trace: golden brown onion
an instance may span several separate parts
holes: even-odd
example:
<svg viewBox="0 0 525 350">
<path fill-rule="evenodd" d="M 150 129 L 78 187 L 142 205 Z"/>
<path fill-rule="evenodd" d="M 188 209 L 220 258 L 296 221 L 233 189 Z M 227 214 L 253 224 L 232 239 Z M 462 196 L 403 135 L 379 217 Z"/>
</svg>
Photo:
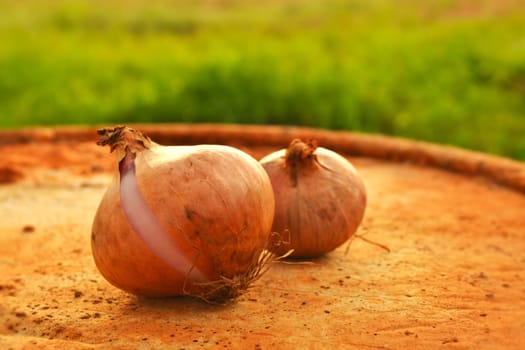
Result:
<svg viewBox="0 0 525 350">
<path fill-rule="evenodd" d="M 274 199 L 270 181 L 265 171 L 257 161 L 245 153 L 232 147 L 217 145 L 179 146 L 160 146 L 137 131 L 126 127 L 99 130 L 101 145 L 108 145 L 119 152 L 119 172 L 105 194 L 96 213 L 92 230 L 92 251 L 97 267 L 105 278 L 116 287 L 135 294 L 154 296 L 165 296 L 187 294 L 195 295 L 211 301 L 222 301 L 235 297 L 245 289 L 260 271 L 260 258 L 264 259 L 274 213 Z"/>
<path fill-rule="evenodd" d="M 292 141 L 288 148 L 270 154 L 259 161 L 270 176 L 275 196 L 275 215 L 272 230 L 282 234 L 288 232 L 290 236 L 290 245 L 281 245 L 276 251 L 278 255 L 283 254 L 290 249 L 294 250 L 290 257 L 301 258 L 309 258 L 316 257 L 331 251 L 340 246 L 354 234 L 364 215 L 366 204 L 366 192 L 362 179 L 350 162 L 335 152 L 317 146 L 315 142 L 305 143 L 297 139 Z"/>
</svg>

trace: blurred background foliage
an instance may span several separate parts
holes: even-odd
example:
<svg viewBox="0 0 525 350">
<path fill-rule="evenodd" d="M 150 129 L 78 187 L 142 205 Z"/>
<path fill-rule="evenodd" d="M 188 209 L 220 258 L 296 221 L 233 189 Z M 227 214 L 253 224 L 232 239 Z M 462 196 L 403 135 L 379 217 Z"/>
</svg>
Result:
<svg viewBox="0 0 525 350">
<path fill-rule="evenodd" d="M 199 122 L 285 124 L 388 134 L 459 146 L 525 160 L 525 2 L 521 0 L 262 0 L 251 1 L 231 0 L 200 1 L 93 0 L 1 0 L 0 5 L 0 128 L 41 125 L 130 123 L 135 122 Z"/>
</svg>

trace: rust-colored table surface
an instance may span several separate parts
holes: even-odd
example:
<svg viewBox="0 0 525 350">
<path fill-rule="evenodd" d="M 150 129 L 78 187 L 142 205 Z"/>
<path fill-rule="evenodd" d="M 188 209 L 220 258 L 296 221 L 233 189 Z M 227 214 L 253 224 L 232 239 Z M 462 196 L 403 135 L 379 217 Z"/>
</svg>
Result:
<svg viewBox="0 0 525 350">
<path fill-rule="evenodd" d="M 269 271 L 235 302 L 227 305 L 212 305 L 189 298 L 145 299 L 118 290 L 105 281 L 95 268 L 90 249 L 90 230 L 95 211 L 116 167 L 115 160 L 108 150 L 95 145 L 96 134 L 93 128 L 72 128 L 5 131 L 0 133 L 0 349 L 311 349 L 522 349 L 525 345 L 525 165 L 519 162 L 453 148 L 379 136 L 299 128 L 211 125 L 144 125 L 135 127 L 162 144 L 222 143 L 239 147 L 258 159 L 270 152 L 285 147 L 294 137 L 317 138 L 320 145 L 345 155 L 361 173 L 368 191 L 368 207 L 358 234 L 389 247 L 390 252 L 358 239 L 317 260 L 273 263 Z"/>
</svg>

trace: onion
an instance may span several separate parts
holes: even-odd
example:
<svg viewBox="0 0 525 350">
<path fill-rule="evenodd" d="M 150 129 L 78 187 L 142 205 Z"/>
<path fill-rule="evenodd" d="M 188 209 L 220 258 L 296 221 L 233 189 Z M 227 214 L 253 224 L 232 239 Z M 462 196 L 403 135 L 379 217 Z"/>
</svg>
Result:
<svg viewBox="0 0 525 350">
<path fill-rule="evenodd" d="M 99 130 L 99 145 L 108 145 L 119 154 L 119 172 L 107 190 L 95 215 L 92 230 L 92 250 L 95 262 L 102 275 L 114 286 L 135 294 L 151 296 L 194 295 L 209 301 L 223 301 L 234 298 L 243 292 L 260 274 L 269 254 L 265 248 L 270 239 L 270 233 L 274 212 L 274 196 L 269 178 L 260 164 L 246 153 L 231 147 L 218 145 L 176 146 L 160 146 L 139 132 L 127 127 L 120 126 Z"/>
<path fill-rule="evenodd" d="M 268 155 L 259 161 L 269 175 L 274 190 L 275 200 L 275 215 L 272 230 L 282 234 L 288 232 L 290 244 L 278 246 L 275 250 L 278 256 L 293 248 L 293 252 L 289 256 L 293 258 L 310 258 L 319 256 L 331 251 L 340 246 L 354 234 L 363 218 L 366 205 L 366 192 L 362 179 L 351 163 L 335 152 L 317 146 L 315 141 L 307 143 L 295 138 L 287 148 Z"/>
</svg>

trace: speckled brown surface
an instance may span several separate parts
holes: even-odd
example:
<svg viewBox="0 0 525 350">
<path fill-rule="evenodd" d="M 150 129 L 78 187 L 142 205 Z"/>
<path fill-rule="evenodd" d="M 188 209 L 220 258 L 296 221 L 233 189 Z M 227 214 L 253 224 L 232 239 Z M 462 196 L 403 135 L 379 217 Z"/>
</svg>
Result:
<svg viewBox="0 0 525 350">
<path fill-rule="evenodd" d="M 390 253 L 360 240 L 354 240 L 348 252 L 346 245 L 321 259 L 299 263 L 278 263 L 235 303 L 224 306 L 210 305 L 187 298 L 161 299 L 142 299 L 117 290 L 106 282 L 97 271 L 92 260 L 89 241 L 91 220 L 115 166 L 113 157 L 92 142 L 97 138 L 93 129 L 42 129 L 0 133 L 0 349 L 71 349 L 114 348 L 118 349 L 199 348 L 249 349 L 346 348 L 398 349 L 402 348 L 519 349 L 525 341 L 525 165 L 514 161 L 456 149 L 378 136 L 338 133 L 298 128 L 172 125 L 168 126 L 136 126 L 161 143 L 228 143 L 239 147 L 258 158 L 285 145 L 295 136 L 316 137 L 322 145 L 348 156 L 364 178 L 369 193 L 369 204 L 359 233 L 390 248 Z"/>
</svg>

